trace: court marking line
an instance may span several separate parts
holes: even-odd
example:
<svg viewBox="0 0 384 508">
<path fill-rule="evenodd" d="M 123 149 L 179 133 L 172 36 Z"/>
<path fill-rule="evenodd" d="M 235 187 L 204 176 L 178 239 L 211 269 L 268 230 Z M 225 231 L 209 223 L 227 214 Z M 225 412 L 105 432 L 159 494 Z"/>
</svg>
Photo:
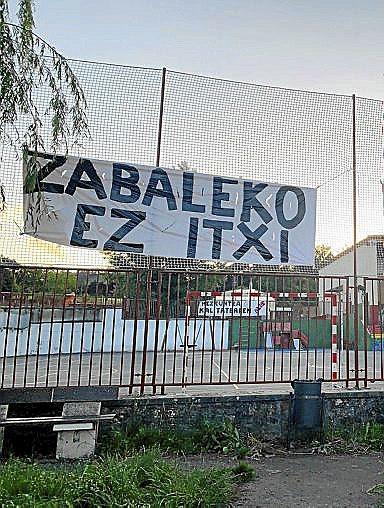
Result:
<svg viewBox="0 0 384 508">
<path fill-rule="evenodd" d="M 230 379 L 229 377 L 223 369 L 221 368 L 220 367 L 215 361 L 214 359 L 213 361 L 213 365 L 215 365 L 218 369 L 228 380 Z M 239 389 L 238 385 L 237 385 L 233 383 L 232 382 L 233 387 L 238 390 L 239 390 Z"/>
</svg>

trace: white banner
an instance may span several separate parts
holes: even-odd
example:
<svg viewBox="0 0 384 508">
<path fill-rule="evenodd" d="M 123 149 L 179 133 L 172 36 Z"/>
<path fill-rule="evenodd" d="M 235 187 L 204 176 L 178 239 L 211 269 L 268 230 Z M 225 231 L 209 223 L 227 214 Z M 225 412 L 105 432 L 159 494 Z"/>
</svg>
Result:
<svg viewBox="0 0 384 508">
<path fill-rule="evenodd" d="M 249 299 L 244 298 L 243 300 L 239 299 L 226 300 L 220 299 L 212 299 L 199 302 L 197 313 L 198 317 L 213 317 L 220 318 L 224 316 L 227 318 L 243 316 L 242 317 L 248 316 L 253 317 L 265 317 L 267 314 L 267 301 L 255 298 Z"/>
<path fill-rule="evenodd" d="M 39 157 L 39 185 L 48 208 L 48 214 L 37 214 L 36 193 L 24 194 L 25 233 L 40 239 L 68 246 L 160 256 L 277 265 L 284 263 L 299 265 L 312 265 L 314 260 L 315 221 L 316 215 L 316 189 L 282 185 L 179 170 L 87 159 L 71 156 L 55 156 L 43 154 Z"/>
</svg>

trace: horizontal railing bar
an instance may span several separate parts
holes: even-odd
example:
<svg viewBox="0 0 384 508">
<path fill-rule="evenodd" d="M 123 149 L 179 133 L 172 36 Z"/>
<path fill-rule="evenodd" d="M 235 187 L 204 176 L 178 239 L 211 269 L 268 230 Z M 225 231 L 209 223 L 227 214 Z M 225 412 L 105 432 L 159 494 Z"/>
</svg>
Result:
<svg viewBox="0 0 384 508">
<path fill-rule="evenodd" d="M 7 418 L 6 420 L 0 421 L 0 426 L 27 425 L 43 424 L 56 423 L 74 423 L 91 422 L 106 421 L 110 421 L 114 419 L 116 415 L 114 414 L 107 414 L 103 415 L 94 415 L 78 417 L 62 416 L 34 417 L 28 418 L 29 417 L 17 418 Z"/>
</svg>

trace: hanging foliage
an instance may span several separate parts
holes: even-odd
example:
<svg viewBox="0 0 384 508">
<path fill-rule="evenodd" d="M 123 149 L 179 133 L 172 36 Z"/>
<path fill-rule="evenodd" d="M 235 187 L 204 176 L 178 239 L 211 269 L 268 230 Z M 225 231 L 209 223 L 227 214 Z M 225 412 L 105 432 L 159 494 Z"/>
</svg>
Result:
<svg viewBox="0 0 384 508">
<path fill-rule="evenodd" d="M 68 61 L 49 44 L 34 32 L 34 0 L 20 0 L 17 14 L 17 24 L 11 22 L 7 0 L 0 0 L 0 38 L 1 42 L 0 59 L 0 140 L 14 148 L 20 155 L 20 148 L 25 155 L 28 150 L 32 151 L 33 156 L 28 158 L 28 166 L 24 183 L 25 191 L 29 192 L 37 188 L 32 205 L 40 212 L 37 216 L 49 212 L 38 187 L 37 175 L 40 168 L 37 157 L 38 151 L 67 152 L 70 143 L 79 143 L 81 139 L 89 135 L 86 114 L 86 101 L 83 90 Z M 49 146 L 47 146 L 42 134 L 43 126 L 49 120 Z M 48 104 L 38 100 L 40 88 L 49 96 Z M 0 172 L 0 198 L 4 208 L 6 197 L 2 184 Z M 22 118 L 25 126 L 22 130 L 18 127 Z"/>
</svg>

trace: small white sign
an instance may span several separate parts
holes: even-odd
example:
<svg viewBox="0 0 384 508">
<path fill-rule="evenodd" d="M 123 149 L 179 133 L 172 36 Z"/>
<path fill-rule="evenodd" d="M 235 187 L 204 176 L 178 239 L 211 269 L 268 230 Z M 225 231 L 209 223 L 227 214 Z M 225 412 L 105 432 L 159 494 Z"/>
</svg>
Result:
<svg viewBox="0 0 384 508">
<path fill-rule="evenodd" d="M 223 317 L 227 318 L 236 317 L 244 317 L 248 316 L 253 317 L 265 317 L 267 312 L 267 305 L 265 300 L 255 299 L 238 299 L 234 300 L 210 299 L 211 300 L 200 301 L 198 307 L 198 317 L 216 317 L 218 318 Z"/>
</svg>

